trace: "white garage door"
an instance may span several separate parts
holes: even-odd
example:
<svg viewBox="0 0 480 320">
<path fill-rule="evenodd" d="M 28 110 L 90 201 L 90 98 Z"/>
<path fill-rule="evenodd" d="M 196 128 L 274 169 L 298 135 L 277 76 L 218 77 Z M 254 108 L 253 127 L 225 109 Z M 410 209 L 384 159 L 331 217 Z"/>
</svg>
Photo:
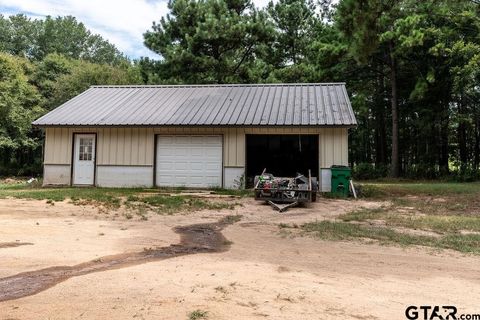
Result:
<svg viewBox="0 0 480 320">
<path fill-rule="evenodd" d="M 189 136 L 175 135 L 171 136 L 159 135 L 157 138 L 156 171 L 156 186 L 163 186 L 209 187 L 218 187 L 222 186 L 222 136 Z"/>
</svg>

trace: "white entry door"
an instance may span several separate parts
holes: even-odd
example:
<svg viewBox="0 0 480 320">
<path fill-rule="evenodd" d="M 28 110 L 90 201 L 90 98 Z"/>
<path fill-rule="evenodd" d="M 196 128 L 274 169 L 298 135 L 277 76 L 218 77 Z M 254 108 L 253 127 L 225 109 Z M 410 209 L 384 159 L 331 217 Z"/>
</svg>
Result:
<svg viewBox="0 0 480 320">
<path fill-rule="evenodd" d="M 73 185 L 94 185 L 95 159 L 95 134 L 75 134 L 74 149 L 73 174 Z"/>
<path fill-rule="evenodd" d="M 193 135 L 189 136 L 177 135 L 168 136 L 164 135 L 157 136 L 156 173 L 156 186 L 163 186 L 207 187 L 222 187 L 222 136 Z"/>
</svg>

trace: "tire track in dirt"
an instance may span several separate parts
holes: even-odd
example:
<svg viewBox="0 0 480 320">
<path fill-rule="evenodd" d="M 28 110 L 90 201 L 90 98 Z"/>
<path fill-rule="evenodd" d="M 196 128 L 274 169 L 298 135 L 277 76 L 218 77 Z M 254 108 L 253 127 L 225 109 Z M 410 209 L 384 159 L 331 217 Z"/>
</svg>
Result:
<svg viewBox="0 0 480 320">
<path fill-rule="evenodd" d="M 238 217 L 232 216 L 236 219 L 225 218 L 216 223 L 199 224 L 177 227 L 173 230 L 181 236 L 181 240 L 179 244 L 175 244 L 165 247 L 143 249 L 145 251 L 119 254 L 107 256 L 87 262 L 71 266 L 56 266 L 38 270 L 21 273 L 0 279 L 0 302 L 17 299 L 36 294 L 54 286 L 70 278 L 97 272 L 123 268 L 150 262 L 187 255 L 201 253 L 223 252 L 229 250 L 230 244 L 221 232 L 226 226 L 237 221 Z"/>
</svg>

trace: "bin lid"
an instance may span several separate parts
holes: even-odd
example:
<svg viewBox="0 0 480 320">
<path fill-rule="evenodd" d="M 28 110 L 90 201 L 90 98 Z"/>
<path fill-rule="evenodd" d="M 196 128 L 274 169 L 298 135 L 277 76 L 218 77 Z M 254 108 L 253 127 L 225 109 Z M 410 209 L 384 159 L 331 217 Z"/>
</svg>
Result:
<svg viewBox="0 0 480 320">
<path fill-rule="evenodd" d="M 333 169 L 340 170 L 350 170 L 350 167 L 342 165 L 333 165 L 329 168 Z"/>
</svg>

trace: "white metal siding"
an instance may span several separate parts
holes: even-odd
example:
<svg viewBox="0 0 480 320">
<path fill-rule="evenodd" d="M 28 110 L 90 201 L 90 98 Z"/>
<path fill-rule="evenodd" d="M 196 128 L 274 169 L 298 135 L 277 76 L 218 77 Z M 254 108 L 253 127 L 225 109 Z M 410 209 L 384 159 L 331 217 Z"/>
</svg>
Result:
<svg viewBox="0 0 480 320">
<path fill-rule="evenodd" d="M 231 189 L 237 189 L 241 187 L 241 181 L 243 174 L 244 176 L 245 168 L 243 167 L 225 167 L 224 170 L 224 188 Z"/>
<path fill-rule="evenodd" d="M 44 167 L 44 174 L 43 185 L 66 185 L 70 184 L 70 177 L 71 169 L 70 165 L 50 165 L 46 164 Z"/>
<path fill-rule="evenodd" d="M 97 168 L 97 186 L 104 187 L 151 187 L 153 184 L 153 166 L 107 166 L 99 165 Z"/>
<path fill-rule="evenodd" d="M 209 187 L 216 186 L 222 186 L 222 136 L 196 135 L 159 135 L 157 139 L 156 174 L 156 186 L 163 186 Z"/>
</svg>

